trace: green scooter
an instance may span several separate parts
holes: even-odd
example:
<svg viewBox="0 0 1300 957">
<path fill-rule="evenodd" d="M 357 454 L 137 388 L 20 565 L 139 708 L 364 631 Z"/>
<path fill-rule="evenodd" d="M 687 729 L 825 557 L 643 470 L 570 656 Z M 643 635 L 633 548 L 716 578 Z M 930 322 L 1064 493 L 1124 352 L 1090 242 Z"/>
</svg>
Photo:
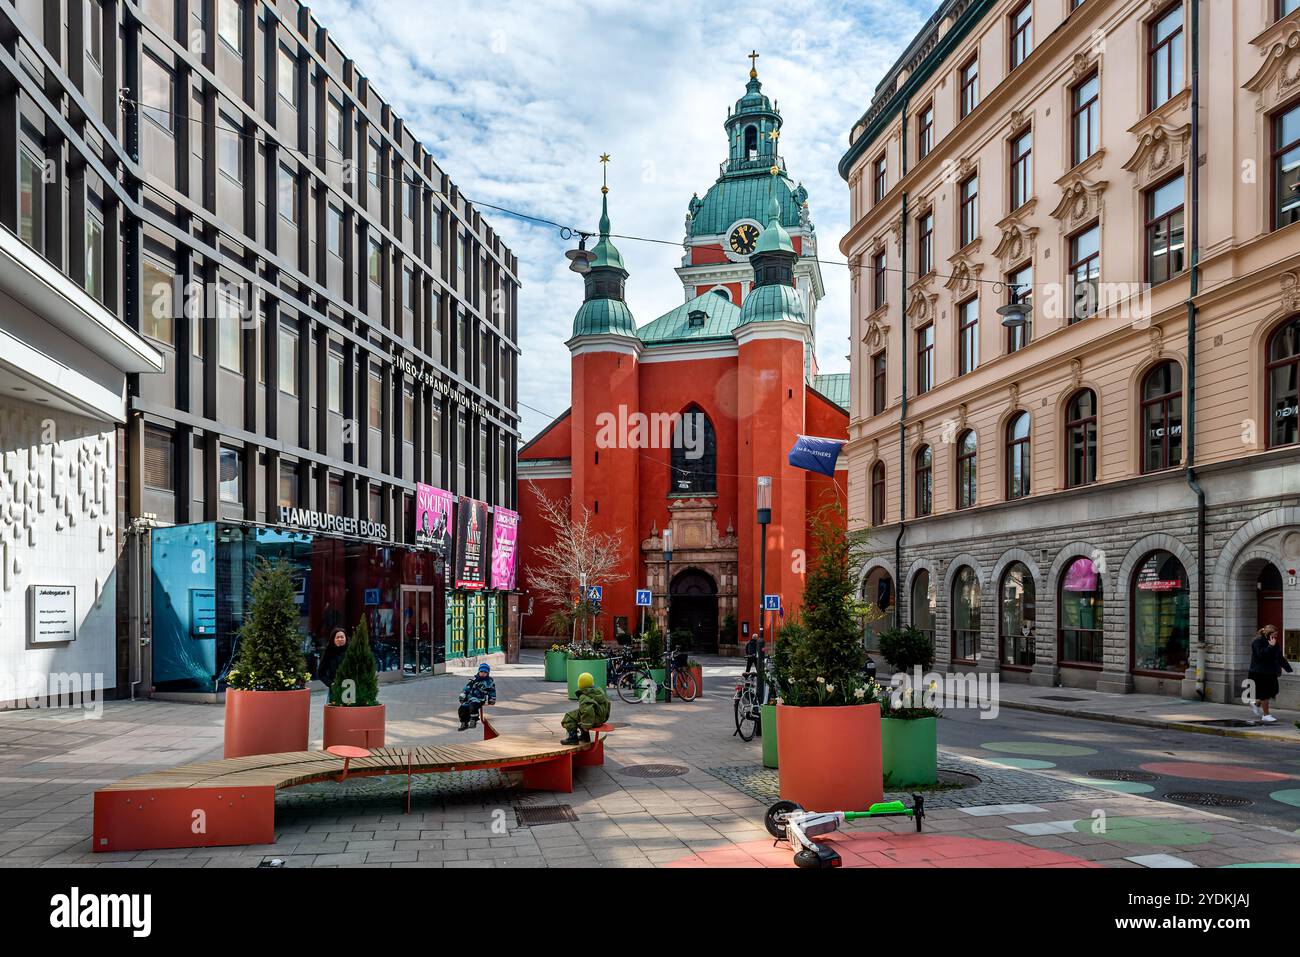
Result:
<svg viewBox="0 0 1300 957">
<path fill-rule="evenodd" d="M 913 793 L 911 808 L 898 800 L 873 804 L 866 811 L 809 812 L 793 801 L 779 801 L 770 806 L 765 815 L 765 828 L 777 842 L 784 840 L 795 850 L 794 863 L 801 868 L 830 868 L 843 866 L 841 856 L 832 847 L 817 844 L 811 838 L 837 831 L 845 822 L 876 817 L 906 816 L 914 819 L 916 831 L 921 833 L 924 814 L 924 803 L 922 794 Z"/>
</svg>

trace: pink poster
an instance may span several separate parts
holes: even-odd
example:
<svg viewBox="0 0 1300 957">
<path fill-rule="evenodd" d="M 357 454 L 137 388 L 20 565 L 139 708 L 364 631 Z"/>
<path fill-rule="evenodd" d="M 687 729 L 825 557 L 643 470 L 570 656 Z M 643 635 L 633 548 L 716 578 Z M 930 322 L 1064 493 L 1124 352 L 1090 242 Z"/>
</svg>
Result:
<svg viewBox="0 0 1300 957">
<path fill-rule="evenodd" d="M 454 530 L 453 520 L 456 497 L 451 493 L 426 484 L 417 484 L 415 511 L 416 545 L 433 546 L 445 560 L 450 560 Z"/>
<path fill-rule="evenodd" d="M 502 507 L 494 507 L 491 588 L 501 591 L 514 590 L 516 578 L 516 556 L 519 520 L 518 513 Z"/>
</svg>

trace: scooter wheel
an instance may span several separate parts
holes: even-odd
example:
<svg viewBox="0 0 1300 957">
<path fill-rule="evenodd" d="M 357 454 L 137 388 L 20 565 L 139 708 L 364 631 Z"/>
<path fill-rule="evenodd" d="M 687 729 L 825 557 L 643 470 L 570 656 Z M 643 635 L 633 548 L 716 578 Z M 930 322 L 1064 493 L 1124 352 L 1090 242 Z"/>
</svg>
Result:
<svg viewBox="0 0 1300 957">
<path fill-rule="evenodd" d="M 766 830 L 775 839 L 782 839 L 786 837 L 785 823 L 784 819 L 787 815 L 805 810 L 795 802 L 782 800 L 777 802 L 770 806 L 766 813 L 764 822 Z"/>
<path fill-rule="evenodd" d="M 794 856 L 794 862 L 797 867 L 802 868 L 821 868 L 823 865 L 821 860 L 815 852 L 805 848 L 797 852 Z"/>
</svg>

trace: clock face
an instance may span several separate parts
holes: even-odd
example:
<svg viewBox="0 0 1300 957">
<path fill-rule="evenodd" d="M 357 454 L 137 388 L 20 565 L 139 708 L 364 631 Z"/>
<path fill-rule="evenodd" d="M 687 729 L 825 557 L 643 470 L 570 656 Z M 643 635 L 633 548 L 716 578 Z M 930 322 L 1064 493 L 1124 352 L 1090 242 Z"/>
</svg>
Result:
<svg viewBox="0 0 1300 957">
<path fill-rule="evenodd" d="M 747 256 L 754 251 L 760 234 L 758 228 L 752 224 L 742 223 L 731 232 L 729 242 L 731 250 L 738 255 Z"/>
</svg>

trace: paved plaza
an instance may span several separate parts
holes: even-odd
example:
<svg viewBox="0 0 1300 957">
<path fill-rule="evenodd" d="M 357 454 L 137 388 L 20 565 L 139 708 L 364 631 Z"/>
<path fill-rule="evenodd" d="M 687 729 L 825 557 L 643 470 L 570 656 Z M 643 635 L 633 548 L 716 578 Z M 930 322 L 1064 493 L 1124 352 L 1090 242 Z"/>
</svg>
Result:
<svg viewBox="0 0 1300 957">
<path fill-rule="evenodd" d="M 761 768 L 760 742 L 745 743 L 733 734 L 731 691 L 738 664 L 728 659 L 705 659 L 706 697 L 691 703 L 627 706 L 615 700 L 612 720 L 620 727 L 609 739 L 604 768 L 579 768 L 574 793 L 567 795 L 523 792 L 510 773 L 482 771 L 418 777 L 407 814 L 404 776 L 317 783 L 281 793 L 277 803 L 277 841 L 265 846 L 91 854 L 91 796 L 95 789 L 127 776 L 178 764 L 221 757 L 223 709 L 218 706 L 149 701 L 108 703 L 97 721 L 73 712 L 9 711 L 0 715 L 0 867 L 255 867 L 274 860 L 287 867 L 524 867 L 791 866 L 789 849 L 775 848 L 761 826 L 763 811 L 776 794 L 778 773 Z M 1034 770 L 1034 761 L 960 744 L 957 723 L 940 721 L 940 766 L 949 780 L 979 779 L 978 785 L 932 792 L 922 835 L 905 819 L 884 819 L 850 827 L 836 839 L 847 866 L 1004 866 L 1213 867 L 1268 863 L 1300 866 L 1300 837 L 1283 817 L 1276 826 L 1180 806 L 1115 789 L 1116 784 Z M 459 740 L 478 731 L 456 732 L 455 702 L 465 676 L 455 674 L 383 685 L 389 745 Z M 526 652 L 523 663 L 494 669 L 501 699 L 492 716 L 504 731 L 527 729 L 561 735 L 558 718 L 569 706 L 563 686 L 542 681 L 540 656 Z M 1018 720 L 1039 719 L 1046 731 L 1036 740 L 1018 731 L 1024 750 L 1071 750 L 1068 720 L 1019 711 Z M 1274 770 L 1280 794 L 1300 778 L 1300 749 L 1280 742 Z M 313 698 L 313 744 L 319 746 L 322 693 Z M 1075 720 L 1072 724 L 1094 728 L 1101 722 Z"/>
</svg>

